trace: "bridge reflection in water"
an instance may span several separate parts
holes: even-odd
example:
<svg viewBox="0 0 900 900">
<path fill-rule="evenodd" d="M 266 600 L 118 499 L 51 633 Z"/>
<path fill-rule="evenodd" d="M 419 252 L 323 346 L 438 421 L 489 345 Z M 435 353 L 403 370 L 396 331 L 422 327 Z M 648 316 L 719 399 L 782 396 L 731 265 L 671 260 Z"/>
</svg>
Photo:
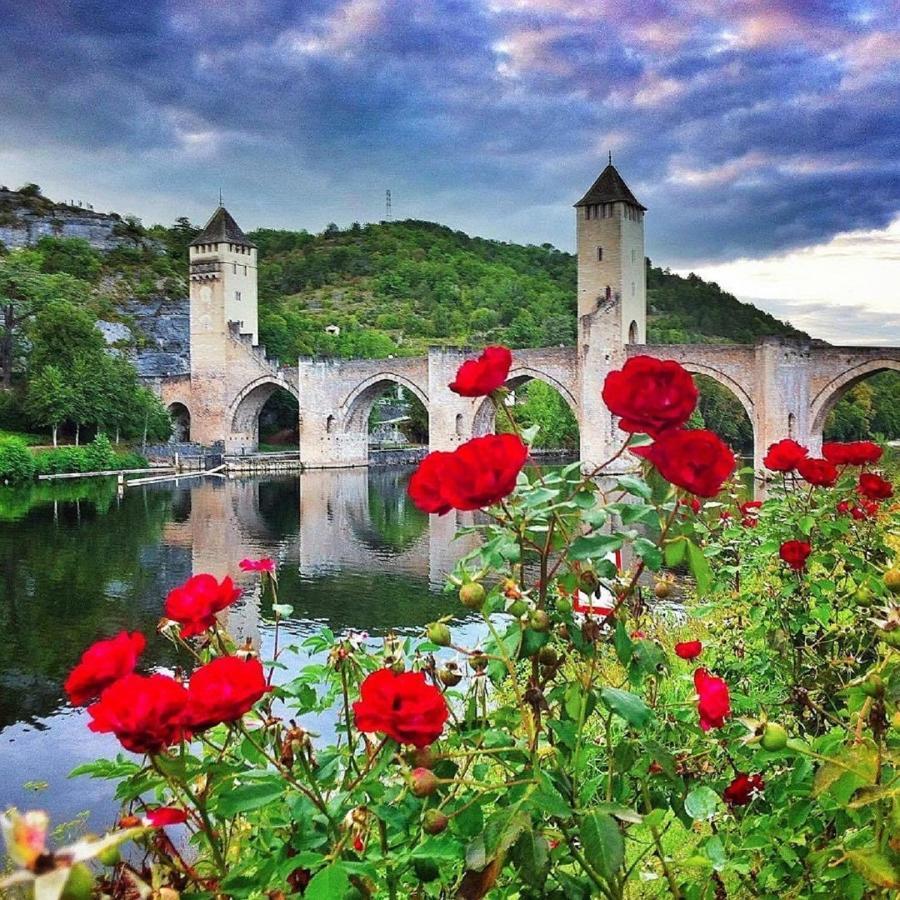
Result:
<svg viewBox="0 0 900 900">
<path fill-rule="evenodd" d="M 228 626 L 238 637 L 251 637 L 265 657 L 272 649 L 271 600 L 260 597 L 257 579 L 240 572 L 238 564 L 243 557 L 273 556 L 278 563 L 280 600 L 295 609 L 284 625 L 292 643 L 325 626 L 339 634 L 351 630 L 368 631 L 375 639 L 390 630 L 420 634 L 423 625 L 442 615 L 459 616 L 459 634 L 471 638 L 477 625 L 453 597 L 440 593 L 445 575 L 475 539 L 453 540 L 458 526 L 471 523 L 471 516 L 428 517 L 414 508 L 406 493 L 408 470 L 321 470 L 278 479 L 212 479 L 136 488 L 117 499 L 113 482 L 90 482 L 76 495 L 73 486 L 0 492 L 0 619 L 4 624 L 4 643 L 0 650 L 0 805 L 43 806 L 60 822 L 89 809 L 91 830 L 103 830 L 115 812 L 111 786 L 101 782 L 65 778 L 73 767 L 94 757 L 113 757 L 120 749 L 113 738 L 88 732 L 86 713 L 67 707 L 61 684 L 89 643 L 124 629 L 141 631 L 149 637 L 141 668 L 171 670 L 180 660 L 169 643 L 155 633 L 167 591 L 194 573 L 231 574 L 247 592 L 229 614 Z M 38 796 L 24 787 L 26 781 L 47 782 L 50 788 Z"/>
</svg>

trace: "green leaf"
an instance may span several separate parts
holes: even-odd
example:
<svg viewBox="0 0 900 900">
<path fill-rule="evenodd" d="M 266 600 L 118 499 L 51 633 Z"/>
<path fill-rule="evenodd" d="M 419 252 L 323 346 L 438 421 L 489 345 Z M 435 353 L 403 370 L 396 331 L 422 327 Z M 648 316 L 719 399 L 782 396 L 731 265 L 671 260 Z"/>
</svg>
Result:
<svg viewBox="0 0 900 900">
<path fill-rule="evenodd" d="M 265 778 L 242 784 L 224 792 L 218 797 L 216 812 L 220 818 L 229 818 L 238 814 L 261 808 L 284 796 L 286 785 L 284 779 L 277 775 L 272 775 Z"/>
<path fill-rule="evenodd" d="M 651 500 L 651 488 L 643 479 L 633 475 L 623 475 L 616 478 L 617 486 L 626 492 L 634 496 L 647 500 Z"/>
<path fill-rule="evenodd" d="M 822 765 L 815 774 L 812 792 L 814 796 L 818 796 L 834 785 L 839 779 L 848 774 L 853 775 L 858 787 L 867 784 L 874 784 L 877 770 L 877 759 L 874 749 L 865 746 L 845 747 L 840 754 Z"/>
<path fill-rule="evenodd" d="M 595 505 L 596 499 L 596 493 L 589 490 L 578 490 L 573 497 L 573 501 L 577 507 L 583 510 L 589 509 Z"/>
<path fill-rule="evenodd" d="M 661 551 L 655 543 L 645 538 L 639 538 L 634 541 L 633 546 L 634 551 L 644 562 L 647 567 L 652 571 L 658 571 L 662 564 L 663 556 Z"/>
<path fill-rule="evenodd" d="M 650 719 L 652 714 L 650 710 L 641 698 L 629 692 L 617 688 L 605 687 L 600 692 L 602 702 L 612 711 L 624 719 L 630 724 L 636 727 L 643 727 Z"/>
<path fill-rule="evenodd" d="M 335 900 L 343 897 L 350 887 L 349 880 L 344 866 L 340 862 L 335 862 L 318 872 L 310 881 L 304 893 L 305 900 Z"/>
<path fill-rule="evenodd" d="M 800 518 L 798 524 L 799 529 L 805 536 L 809 536 L 811 533 L 815 524 L 815 519 L 811 516 L 807 515 Z"/>
<path fill-rule="evenodd" d="M 584 816 L 581 823 L 580 834 L 586 857 L 590 865 L 607 880 L 612 880 L 624 863 L 625 853 L 624 841 L 620 829 L 610 814 L 594 809 Z"/>
<path fill-rule="evenodd" d="M 696 544 L 688 540 L 687 543 L 687 553 L 688 563 L 692 574 L 696 582 L 698 597 L 703 597 L 708 591 L 712 581 L 712 572 L 708 561 L 703 552 Z"/>
<path fill-rule="evenodd" d="M 572 559 L 581 560 L 603 557 L 623 547 L 624 540 L 621 535 L 610 535 L 599 533 L 594 533 L 589 535 L 580 536 L 573 541 L 570 550 L 570 555 Z"/>
<path fill-rule="evenodd" d="M 624 624 L 621 619 L 617 619 L 614 637 L 614 645 L 619 662 L 626 667 L 631 661 L 634 648 L 634 644 L 630 637 Z"/>
<path fill-rule="evenodd" d="M 510 853 L 523 883 L 538 887 L 543 884 L 546 879 L 549 865 L 549 845 L 546 839 L 529 828 L 523 831 Z"/>
<path fill-rule="evenodd" d="M 664 549 L 665 562 L 668 567 L 675 567 L 681 564 L 685 557 L 687 549 L 687 541 L 683 536 L 666 542 Z"/>
<path fill-rule="evenodd" d="M 889 858 L 876 850 L 848 850 L 846 855 L 852 865 L 869 883 L 883 888 L 896 889 L 900 888 L 900 874 Z"/>
<path fill-rule="evenodd" d="M 719 802 L 719 796 L 709 787 L 704 785 L 696 788 L 689 792 L 684 803 L 685 810 L 694 820 L 709 820 L 713 818 Z"/>
</svg>

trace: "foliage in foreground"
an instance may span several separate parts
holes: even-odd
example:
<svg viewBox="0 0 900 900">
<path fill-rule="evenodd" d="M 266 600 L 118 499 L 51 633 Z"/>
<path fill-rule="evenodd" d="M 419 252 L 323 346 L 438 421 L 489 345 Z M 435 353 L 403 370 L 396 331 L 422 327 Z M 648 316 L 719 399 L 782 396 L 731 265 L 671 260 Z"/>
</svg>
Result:
<svg viewBox="0 0 900 900">
<path fill-rule="evenodd" d="M 788 440 L 772 448 L 766 463 L 776 474 L 766 502 L 742 502 L 727 484 L 734 458 L 713 434 L 682 429 L 698 398 L 689 377 L 675 365 L 638 357 L 608 381 L 603 399 L 633 434 L 621 451 L 648 459 L 640 475 L 523 469 L 532 432 L 487 436 L 425 460 L 410 485 L 412 499 L 426 511 L 486 509 L 478 548 L 461 560 L 450 583 L 481 624 L 474 642 L 464 642 L 445 621 L 433 622 L 422 639 L 389 639 L 377 648 L 360 635 L 321 634 L 285 646 L 278 625 L 292 610 L 278 601 L 272 560 L 242 560 L 272 594 L 275 641 L 265 667 L 251 646 L 231 638 L 216 617 L 241 595 L 231 581 L 198 574 L 168 595 L 162 628 L 180 650 L 186 676 L 135 675 L 144 636 L 124 633 L 90 648 L 65 685 L 73 703 L 87 704 L 94 731 L 113 732 L 130 754 L 82 766 L 78 773 L 114 780 L 126 809 L 121 831 L 53 853 L 45 844 L 46 823 L 38 813 L 3 817 L 17 871 L 6 884 L 54 886 L 68 878 L 77 897 L 94 890 L 109 896 L 358 897 L 564 898 L 887 897 L 900 886 L 900 664 L 900 571 L 893 567 L 896 519 L 891 486 L 871 470 L 881 453 L 875 444 L 829 445 L 820 459 Z M 677 644 L 647 596 L 669 597 L 672 573 L 687 565 L 697 593 Z M 504 365 L 482 366 L 479 390 L 503 404 Z M 134 838 L 146 853 L 123 861 L 113 845 Z M 647 379 L 657 386 L 658 408 L 642 406 Z M 331 742 L 311 729 L 333 731 Z"/>
</svg>

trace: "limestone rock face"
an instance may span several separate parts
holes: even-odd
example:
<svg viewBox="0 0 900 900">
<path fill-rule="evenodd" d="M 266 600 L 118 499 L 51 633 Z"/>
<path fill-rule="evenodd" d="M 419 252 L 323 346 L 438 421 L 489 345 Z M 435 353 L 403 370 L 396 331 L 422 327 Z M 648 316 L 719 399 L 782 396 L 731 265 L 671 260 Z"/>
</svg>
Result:
<svg viewBox="0 0 900 900">
<path fill-rule="evenodd" d="M 0 241 L 10 250 L 34 245 L 41 237 L 82 238 L 97 250 L 110 250 L 133 242 L 125 233 L 126 226 L 121 217 L 115 214 L 99 213 L 87 207 L 53 202 L 41 196 L 34 196 L 0 188 Z"/>
</svg>

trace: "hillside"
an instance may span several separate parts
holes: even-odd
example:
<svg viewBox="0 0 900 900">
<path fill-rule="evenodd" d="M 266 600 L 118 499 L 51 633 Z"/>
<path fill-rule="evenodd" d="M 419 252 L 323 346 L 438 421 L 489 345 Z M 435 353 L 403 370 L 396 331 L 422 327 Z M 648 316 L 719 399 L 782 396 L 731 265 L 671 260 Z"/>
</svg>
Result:
<svg viewBox="0 0 900 900">
<path fill-rule="evenodd" d="M 309 354 L 356 355 L 420 354 L 429 344 L 471 345 L 500 341 L 514 347 L 575 344 L 576 257 L 548 245 L 525 246 L 475 238 L 433 223 L 406 221 L 338 229 L 332 226 L 320 235 L 260 229 L 250 235 L 260 248 L 261 333 L 265 345 L 280 358 Z M 649 340 L 660 342 L 752 342 L 761 336 L 802 333 L 694 275 L 684 278 L 648 264 Z M 342 329 L 338 338 L 324 333 L 328 324 Z"/>
</svg>

